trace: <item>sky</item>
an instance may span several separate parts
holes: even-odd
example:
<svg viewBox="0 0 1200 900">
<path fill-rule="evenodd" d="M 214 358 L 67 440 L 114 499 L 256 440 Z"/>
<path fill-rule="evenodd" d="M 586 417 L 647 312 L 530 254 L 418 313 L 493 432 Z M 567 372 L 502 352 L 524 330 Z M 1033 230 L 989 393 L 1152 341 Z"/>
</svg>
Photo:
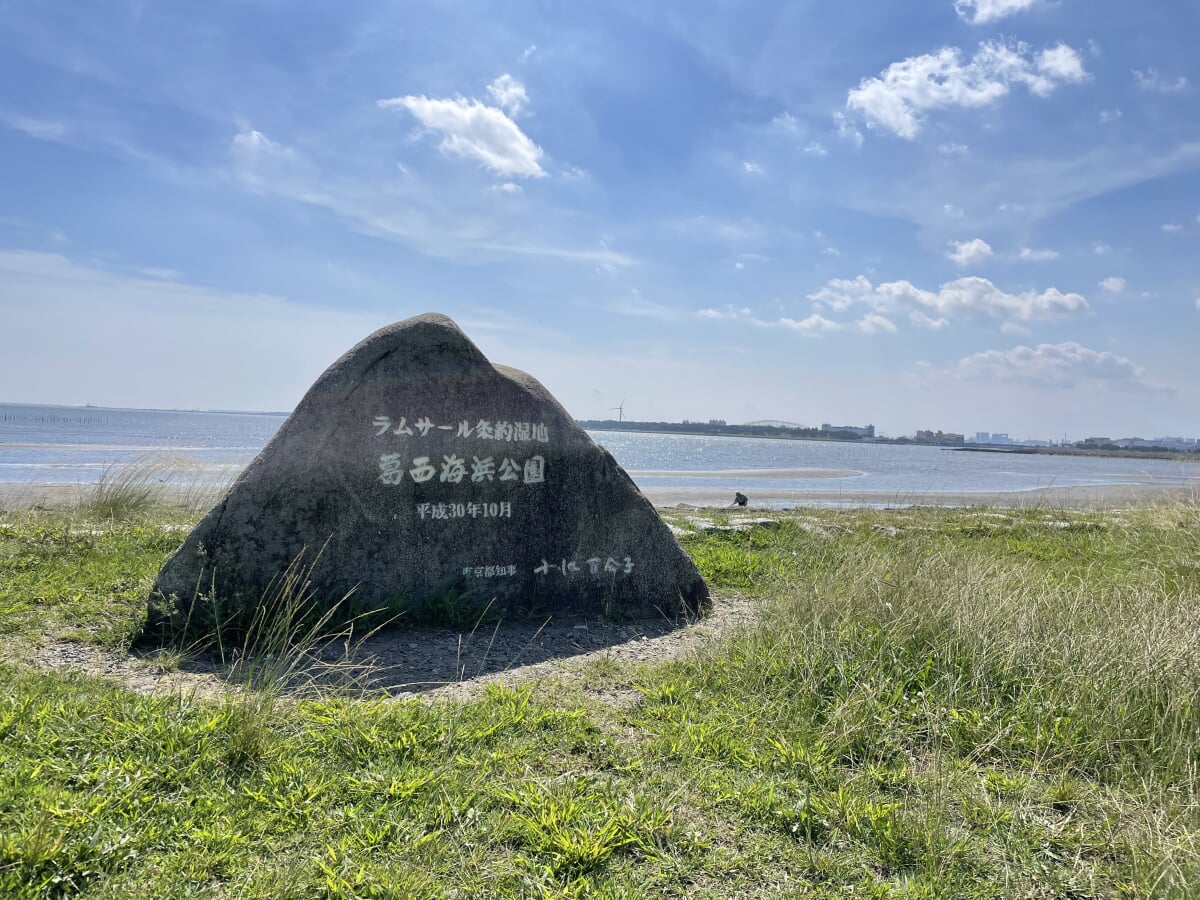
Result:
<svg viewBox="0 0 1200 900">
<path fill-rule="evenodd" d="M 430 310 L 450 315 L 494 362 L 530 371 L 578 418 L 644 420 L 872 424 L 889 436 L 928 429 L 1037 438 L 1200 436 L 1200 65 L 1200 4 L 1192 0 L 948 0 L 596 2 L 214 0 L 200 5 L 144 0 L 0 1 L 0 401 L 162 408 L 291 409 L 328 364 L 376 328 Z"/>
</svg>

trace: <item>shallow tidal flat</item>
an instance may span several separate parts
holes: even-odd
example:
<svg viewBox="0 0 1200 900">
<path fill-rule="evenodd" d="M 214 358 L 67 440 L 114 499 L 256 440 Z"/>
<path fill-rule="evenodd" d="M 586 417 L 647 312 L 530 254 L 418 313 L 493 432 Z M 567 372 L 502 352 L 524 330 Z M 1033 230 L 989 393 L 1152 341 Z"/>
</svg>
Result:
<svg viewBox="0 0 1200 900">
<path fill-rule="evenodd" d="M 1108 509 L 1136 507 L 1154 503 L 1195 502 L 1200 498 L 1200 478 L 1187 478 L 1166 482 L 1120 483 L 1045 487 L 1019 491 L 901 491 L 857 490 L 854 486 L 858 471 L 830 469 L 778 469 L 770 470 L 723 470 L 701 471 L 636 470 L 628 474 L 637 479 L 653 479 L 659 483 L 641 488 L 643 493 L 658 508 L 723 508 L 732 505 L 735 489 L 748 495 L 750 508 L 763 510 L 814 507 L 955 507 Z M 98 486 L 89 484 L 0 483 L 0 509 L 38 507 L 63 510 L 86 507 Z M 164 501 L 196 509 L 215 503 L 225 486 L 219 483 L 169 484 L 156 485 L 152 492 Z M 838 487 L 826 489 L 780 487 L 777 482 L 798 479 L 827 479 Z M 673 487 L 670 480 L 697 481 L 712 479 L 723 484 L 708 488 L 696 486 Z"/>
<path fill-rule="evenodd" d="M 320 648 L 297 634 L 280 644 L 130 653 L 149 581 L 199 513 L 152 505 L 97 508 L 85 503 L 67 510 L 5 509 L 0 518 L 0 811 L 0 895 L 11 898 L 212 895 L 247 897 L 306 896 L 647 896 L 1192 897 L 1200 890 L 1200 507 L 1174 501 L 1125 509 L 840 509 L 667 511 L 665 515 L 714 591 L 713 614 L 692 625 L 594 621 L 398 623 L 363 642 L 347 637 Z"/>
</svg>

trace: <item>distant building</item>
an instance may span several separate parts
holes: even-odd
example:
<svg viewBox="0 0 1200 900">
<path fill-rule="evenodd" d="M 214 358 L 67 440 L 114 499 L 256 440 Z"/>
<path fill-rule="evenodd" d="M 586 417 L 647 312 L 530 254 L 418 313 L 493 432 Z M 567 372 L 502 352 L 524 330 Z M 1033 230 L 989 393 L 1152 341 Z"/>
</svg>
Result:
<svg viewBox="0 0 1200 900">
<path fill-rule="evenodd" d="M 860 437 L 871 438 L 875 438 L 875 427 L 873 424 L 865 426 L 833 425 L 824 422 L 820 427 L 820 431 L 824 433 L 835 432 L 845 432 L 852 433 Z"/>
<path fill-rule="evenodd" d="M 1145 448 L 1164 449 L 1185 452 L 1194 452 L 1198 450 L 1197 440 L 1176 436 L 1163 436 L 1150 439 L 1144 439 L 1136 437 L 1119 439 L 1113 442 L 1118 446 L 1133 449 Z"/>
<path fill-rule="evenodd" d="M 957 433 L 947 433 L 942 431 L 918 430 L 915 436 L 916 443 L 926 443 L 942 445 L 961 445 L 965 444 L 965 435 Z"/>
<path fill-rule="evenodd" d="M 975 443 L 980 444 L 987 444 L 991 443 L 991 434 L 988 432 L 976 432 L 975 439 Z"/>
</svg>

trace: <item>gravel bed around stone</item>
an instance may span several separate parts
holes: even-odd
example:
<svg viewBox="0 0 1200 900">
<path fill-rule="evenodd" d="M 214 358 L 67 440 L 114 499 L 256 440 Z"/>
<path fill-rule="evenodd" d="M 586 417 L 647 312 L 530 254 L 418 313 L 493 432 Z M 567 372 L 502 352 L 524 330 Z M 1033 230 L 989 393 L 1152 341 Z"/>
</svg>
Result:
<svg viewBox="0 0 1200 900">
<path fill-rule="evenodd" d="M 696 650 L 754 621 L 760 602 L 738 595 L 714 596 L 711 613 L 697 621 L 676 623 L 667 619 L 630 622 L 574 619 L 558 621 L 486 624 L 472 630 L 417 626 L 395 626 L 349 646 L 334 641 L 326 645 L 290 680 L 296 692 L 314 684 L 327 690 L 351 689 L 351 693 L 382 694 L 400 699 L 422 697 L 432 700 L 467 700 L 479 695 L 489 682 L 513 686 L 529 682 L 584 683 L 587 664 L 600 660 L 629 664 L 664 662 Z M 77 671 L 110 678 L 138 693 L 193 693 L 199 696 L 218 696 L 237 687 L 237 671 L 202 658 L 121 653 L 72 642 L 55 642 L 36 649 L 21 660 L 47 671 Z M 584 691 L 618 705 L 637 697 L 635 692 L 615 684 Z"/>
</svg>

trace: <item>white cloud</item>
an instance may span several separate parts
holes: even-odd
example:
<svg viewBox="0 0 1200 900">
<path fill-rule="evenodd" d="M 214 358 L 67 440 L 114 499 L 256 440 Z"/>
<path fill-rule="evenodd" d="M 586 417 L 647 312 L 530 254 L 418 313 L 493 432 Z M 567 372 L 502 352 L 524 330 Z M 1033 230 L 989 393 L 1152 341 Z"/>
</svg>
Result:
<svg viewBox="0 0 1200 900">
<path fill-rule="evenodd" d="M 1048 261 L 1056 259 L 1060 256 L 1058 251 L 1051 249 L 1044 249 L 1022 248 L 1019 255 L 1021 260 L 1030 261 Z"/>
<path fill-rule="evenodd" d="M 861 132 L 841 111 L 833 113 L 837 137 L 841 140 L 852 143 L 857 147 L 861 147 L 864 142 L 864 138 Z"/>
<path fill-rule="evenodd" d="M 992 256 L 994 251 L 987 242 L 977 238 L 966 242 L 950 242 L 955 249 L 946 255 L 959 266 L 975 265 Z"/>
<path fill-rule="evenodd" d="M 1162 78 L 1154 68 L 1149 68 L 1145 70 L 1132 70 L 1136 86 L 1142 91 L 1164 94 L 1178 93 L 1187 89 L 1188 81 L 1185 76 L 1180 76 L 1173 81 Z"/>
<path fill-rule="evenodd" d="M 983 277 L 966 277 L 942 284 L 937 292 L 919 289 L 907 280 L 874 285 L 863 275 L 851 280 L 833 279 L 820 290 L 807 296 L 817 309 L 843 310 L 855 305 L 864 305 L 879 313 L 906 310 L 914 323 L 929 328 L 945 327 L 937 320 L 971 317 L 1024 322 L 1063 319 L 1081 315 L 1089 309 L 1086 298 L 1076 293 L 1064 293 L 1052 287 L 1042 292 L 1031 291 L 1020 294 L 1008 294 Z"/>
<path fill-rule="evenodd" d="M 797 320 L 789 318 L 781 318 L 778 324 L 786 328 L 800 332 L 804 336 L 816 337 L 822 334 L 841 330 L 841 325 L 817 314 L 814 314 L 802 320 Z"/>
<path fill-rule="evenodd" d="M 1123 114 L 1119 108 L 1115 108 L 1110 110 L 1101 110 L 1098 116 L 1100 122 L 1106 124 L 1114 122 L 1120 119 Z"/>
<path fill-rule="evenodd" d="M 890 333 L 897 331 L 896 325 L 889 319 L 877 313 L 868 313 L 858 320 L 856 324 L 860 331 L 867 334 Z"/>
<path fill-rule="evenodd" d="M 519 58 L 519 62 L 526 62 L 537 54 L 538 48 L 536 44 L 532 44 L 524 50 Z"/>
<path fill-rule="evenodd" d="M 959 16 L 976 25 L 989 23 L 1026 10 L 1037 4 L 1040 0 L 955 0 L 954 7 Z"/>
<path fill-rule="evenodd" d="M 1048 77 L 1058 81 L 1069 83 L 1083 83 L 1089 76 L 1078 53 L 1064 43 L 1060 43 L 1054 47 L 1044 50 L 1037 56 L 1037 70 Z M 1038 88 L 1031 86 L 1035 93 L 1038 93 Z"/>
<path fill-rule="evenodd" d="M 1113 276 L 1109 276 L 1101 281 L 1099 285 L 1103 290 L 1109 293 L 1116 294 L 1123 293 L 1128 284 L 1124 278 Z"/>
<path fill-rule="evenodd" d="M 402 108 L 407 110 L 427 128 L 441 133 L 443 138 L 439 146 L 444 154 L 476 159 L 493 172 L 508 177 L 539 177 L 546 174 L 539 164 L 544 152 L 499 108 L 488 106 L 479 101 L 462 98 L 436 99 L 423 96 L 405 96 L 377 101 L 379 106 L 386 109 Z"/>
<path fill-rule="evenodd" d="M 745 173 L 753 175 L 761 175 L 765 174 L 763 167 L 759 163 L 747 160 L 743 162 L 742 166 Z"/>
<path fill-rule="evenodd" d="M 1198 311 L 1200 311 L 1200 298 L 1197 298 L 1195 304 Z"/>
<path fill-rule="evenodd" d="M 528 98 L 524 85 L 509 74 L 505 73 L 496 78 L 487 88 L 488 94 L 500 108 L 504 110 L 511 116 L 519 116 L 528 104 Z"/>
<path fill-rule="evenodd" d="M 1161 226 L 1161 230 L 1165 233 L 1177 233 L 1183 229 L 1183 225 L 1176 223 L 1165 223 Z"/>
<path fill-rule="evenodd" d="M 827 156 L 829 151 L 823 144 L 818 141 L 813 141 L 806 146 L 803 152 L 806 154 L 822 157 Z"/>
<path fill-rule="evenodd" d="M 1143 369 L 1128 359 L 1107 351 L 1095 351 L 1073 341 L 1057 344 L 1041 344 L 1035 347 L 1020 345 L 1007 350 L 987 350 L 962 359 L 949 371 L 968 380 L 1015 382 L 1025 382 L 1047 387 L 1066 388 L 1081 385 L 1102 385 L 1109 389 L 1142 391 L 1157 389 L 1145 381 Z"/>
<path fill-rule="evenodd" d="M 1028 44 L 997 42 L 983 42 L 970 62 L 963 64 L 960 49 L 945 47 L 935 53 L 909 58 L 891 65 L 878 77 L 865 79 L 847 94 L 847 106 L 863 113 L 871 126 L 881 127 L 905 139 L 914 139 L 921 129 L 924 114 L 937 109 L 952 107 L 975 108 L 990 105 L 1006 95 L 1013 84 L 1022 84 L 1036 96 L 1047 97 L 1062 83 L 1080 83 L 1089 77 L 1077 52 L 1063 43 L 1035 55 Z"/>
<path fill-rule="evenodd" d="M 1093 253 L 1098 256 L 1104 256 L 1110 254 L 1113 248 L 1111 246 L 1101 242 L 1097 242 L 1093 247 Z"/>
<path fill-rule="evenodd" d="M 969 152 L 969 148 L 965 145 L 960 143 L 942 143 L 937 148 L 938 152 L 943 155 L 965 155 Z"/>
<path fill-rule="evenodd" d="M 523 188 L 519 185 L 513 182 L 504 182 L 494 186 L 493 190 L 504 193 L 514 194 L 523 193 Z"/>
<path fill-rule="evenodd" d="M 945 204 L 943 207 L 943 213 L 947 218 L 961 219 L 965 217 L 964 211 L 959 207 L 953 204 Z"/>
</svg>

